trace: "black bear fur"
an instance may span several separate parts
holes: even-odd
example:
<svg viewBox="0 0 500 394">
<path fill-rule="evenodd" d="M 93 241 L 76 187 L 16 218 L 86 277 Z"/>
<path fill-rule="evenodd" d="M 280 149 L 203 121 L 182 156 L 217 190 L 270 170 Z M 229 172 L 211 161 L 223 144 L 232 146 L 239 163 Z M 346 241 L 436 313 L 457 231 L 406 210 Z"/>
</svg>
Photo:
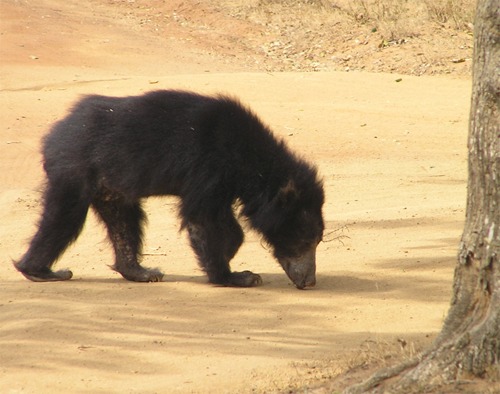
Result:
<svg viewBox="0 0 500 394">
<path fill-rule="evenodd" d="M 80 100 L 65 118 L 56 123 L 44 140 L 43 148 L 44 166 L 47 176 L 43 210 L 38 229 L 26 253 L 14 266 L 29 279 L 35 281 L 65 280 L 73 277 L 70 270 L 52 271 L 52 265 L 81 232 L 89 207 L 93 208 L 106 227 L 115 252 L 115 268 L 125 279 L 136 281 L 161 281 L 163 276 L 159 270 L 142 268 L 140 262 L 145 216 L 140 201 L 149 196 L 175 195 L 180 197 L 181 226 L 188 231 L 191 244 L 211 283 L 232 286 L 254 286 L 261 283 L 260 276 L 249 271 L 231 272 L 229 263 L 243 242 L 243 232 L 233 212 L 234 202 L 241 204 L 241 213 L 255 229 L 261 233 L 290 278 L 298 288 L 315 285 L 315 252 L 324 228 L 322 213 L 324 194 L 316 169 L 295 155 L 248 109 L 237 100 L 226 96 L 206 96 L 184 91 L 166 90 L 122 98 L 93 95 Z"/>
</svg>

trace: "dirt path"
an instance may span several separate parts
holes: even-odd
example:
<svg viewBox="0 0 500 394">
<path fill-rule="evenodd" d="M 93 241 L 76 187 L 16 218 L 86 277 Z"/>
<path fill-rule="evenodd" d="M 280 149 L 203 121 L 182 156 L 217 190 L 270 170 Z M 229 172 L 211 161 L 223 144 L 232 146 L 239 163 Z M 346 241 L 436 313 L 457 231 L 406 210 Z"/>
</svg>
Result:
<svg viewBox="0 0 500 394">
<path fill-rule="evenodd" d="M 439 77 L 416 77 L 361 73 L 244 73 L 244 63 L 231 64 L 207 50 L 190 49 L 189 41 L 155 41 L 155 35 L 128 28 L 123 6 L 116 15 L 110 14 L 113 1 L 101 7 L 79 8 L 76 2 L 39 1 L 37 6 L 22 2 L 1 2 L 0 89 L 0 257 L 0 391 L 10 393 L 135 392 L 271 392 L 315 382 L 360 366 L 384 365 L 430 342 L 440 327 L 450 299 L 452 271 L 464 216 L 466 175 L 466 136 L 470 88 L 468 80 Z M 312 291 L 296 291 L 254 233 L 248 233 L 246 243 L 233 262 L 233 269 L 251 269 L 262 274 L 264 286 L 253 289 L 231 289 L 209 286 L 198 268 L 184 233 L 179 233 L 175 199 L 150 199 L 146 205 L 149 216 L 144 265 L 160 267 L 167 275 L 164 283 L 148 284 L 128 283 L 107 268 L 113 258 L 102 228 L 91 214 L 83 234 L 57 265 L 71 268 L 76 276 L 68 283 L 29 283 L 17 273 L 10 263 L 24 252 L 39 214 L 40 189 L 43 179 L 38 151 L 41 137 L 82 93 L 125 95 L 165 88 L 184 88 L 208 93 L 223 92 L 235 94 L 247 103 L 295 149 L 317 164 L 324 179 L 327 197 L 324 212 L 328 233 L 318 252 L 318 286 Z"/>
</svg>

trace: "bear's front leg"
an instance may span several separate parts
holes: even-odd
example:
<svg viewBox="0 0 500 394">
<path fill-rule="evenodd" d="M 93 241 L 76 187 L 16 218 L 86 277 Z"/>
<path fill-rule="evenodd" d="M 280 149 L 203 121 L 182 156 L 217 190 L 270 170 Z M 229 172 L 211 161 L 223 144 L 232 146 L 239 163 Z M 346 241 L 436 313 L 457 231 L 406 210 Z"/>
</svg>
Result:
<svg viewBox="0 0 500 394">
<path fill-rule="evenodd" d="M 248 287 L 261 286 L 262 282 L 261 276 L 250 271 L 246 270 L 241 272 L 232 272 L 229 277 L 226 285 L 237 287 Z"/>
<path fill-rule="evenodd" d="M 226 286 L 239 287 L 250 287 L 262 285 L 262 281 L 261 276 L 250 271 L 236 272 L 231 272 L 229 262 L 234 256 L 241 245 L 244 237 L 242 229 L 233 215 L 232 211 L 227 211 L 222 215 L 218 215 L 218 220 L 204 223 L 200 221 L 188 221 L 186 226 L 189 234 L 190 243 L 198 258 L 200 266 L 207 274 L 210 283 Z"/>
</svg>

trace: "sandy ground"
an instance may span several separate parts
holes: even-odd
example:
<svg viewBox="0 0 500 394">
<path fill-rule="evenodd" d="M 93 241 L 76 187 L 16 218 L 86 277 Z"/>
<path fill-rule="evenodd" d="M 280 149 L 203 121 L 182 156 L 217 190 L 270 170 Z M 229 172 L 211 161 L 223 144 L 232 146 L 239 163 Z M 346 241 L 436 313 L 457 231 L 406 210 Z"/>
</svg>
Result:
<svg viewBox="0 0 500 394">
<path fill-rule="evenodd" d="M 69 392 L 172 393 L 274 392 L 316 383 L 358 367 L 382 366 L 430 343 L 440 328 L 449 303 L 455 256 L 463 223 L 466 192 L 466 141 L 470 80 L 447 77 L 420 77 L 362 73 L 271 73 L 245 72 L 242 66 L 199 49 L 190 50 L 189 42 L 172 39 L 158 41 L 156 37 L 127 27 L 127 19 L 111 13 L 113 1 L 79 8 L 79 2 L 37 1 L 1 1 L 0 62 L 0 252 L 0 393 L 65 393 Z M 84 232 L 56 266 L 72 268 L 75 279 L 62 283 L 29 283 L 10 264 L 24 253 L 40 212 L 39 198 L 43 180 L 39 151 L 41 137 L 82 93 L 125 95 L 166 88 L 183 88 L 208 93 L 223 92 L 237 95 L 297 151 L 317 165 L 325 182 L 326 202 L 324 209 L 327 235 L 318 250 L 318 287 L 304 292 L 295 289 L 255 233 L 247 232 L 246 242 L 231 265 L 235 270 L 250 269 L 263 275 L 264 286 L 247 290 L 209 286 L 178 226 L 175 198 L 150 199 L 146 206 L 149 217 L 143 265 L 160 267 L 167 275 L 163 283 L 141 284 L 126 282 L 108 268 L 113 257 L 102 227 L 90 213 Z"/>
</svg>

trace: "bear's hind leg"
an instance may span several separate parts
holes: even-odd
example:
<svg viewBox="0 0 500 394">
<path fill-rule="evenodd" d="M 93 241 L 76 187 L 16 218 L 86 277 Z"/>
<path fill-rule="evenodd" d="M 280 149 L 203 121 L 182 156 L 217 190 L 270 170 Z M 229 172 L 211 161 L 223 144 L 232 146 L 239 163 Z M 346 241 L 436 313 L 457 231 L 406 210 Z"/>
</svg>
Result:
<svg viewBox="0 0 500 394">
<path fill-rule="evenodd" d="M 207 274 L 210 283 L 227 286 L 242 287 L 251 287 L 263 284 L 260 276 L 249 271 L 237 272 L 231 272 L 229 265 L 230 260 L 232 259 L 241 245 L 244 237 L 242 229 L 236 220 L 231 210 L 222 215 L 218 215 L 216 221 L 212 221 L 208 223 L 203 223 L 199 220 L 195 221 L 187 221 L 186 225 L 189 235 L 191 245 L 197 256 L 201 266 Z"/>
<path fill-rule="evenodd" d="M 15 267 L 28 279 L 39 282 L 46 281 L 59 281 L 71 279 L 73 273 L 69 270 L 52 271 L 51 267 L 64 251 L 78 236 L 81 231 L 87 215 L 89 204 L 85 197 L 78 188 L 62 183 L 52 183 L 47 186 L 44 197 L 44 208 L 38 230 L 31 242 L 28 251 L 19 261 L 14 263 Z"/>
<path fill-rule="evenodd" d="M 145 219 L 145 215 L 139 203 L 128 203 L 117 198 L 102 198 L 93 200 L 92 206 L 107 228 L 109 237 L 113 245 L 115 256 L 115 263 L 111 268 L 119 273 L 127 280 L 139 282 L 160 282 L 163 278 L 163 273 L 156 269 L 147 269 L 141 266 L 138 260 L 141 253 L 142 245 L 142 224 Z"/>
</svg>

